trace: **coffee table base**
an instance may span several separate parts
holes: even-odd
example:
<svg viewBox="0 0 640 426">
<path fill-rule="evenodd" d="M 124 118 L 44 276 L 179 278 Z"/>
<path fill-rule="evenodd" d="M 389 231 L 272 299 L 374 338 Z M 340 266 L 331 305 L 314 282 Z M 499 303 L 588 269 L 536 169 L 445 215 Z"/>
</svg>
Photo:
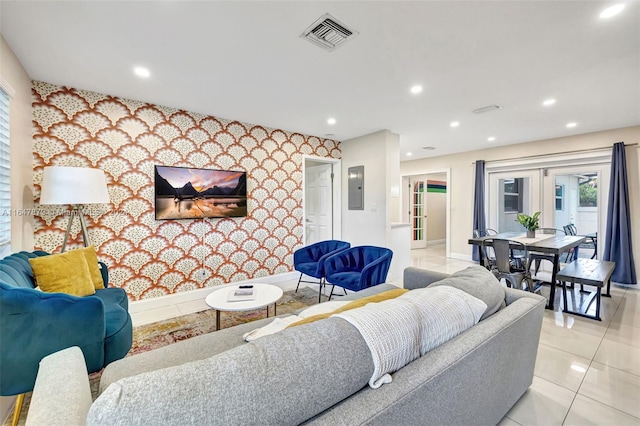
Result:
<svg viewBox="0 0 640 426">
<path fill-rule="evenodd" d="M 216 310 L 216 331 L 218 331 L 221 329 L 220 322 L 220 316 L 221 310 L 217 309 Z M 273 312 L 274 312 L 273 316 L 277 316 L 277 302 L 274 302 Z M 269 318 L 269 306 L 266 306 L 267 314 L 267 318 Z"/>
</svg>

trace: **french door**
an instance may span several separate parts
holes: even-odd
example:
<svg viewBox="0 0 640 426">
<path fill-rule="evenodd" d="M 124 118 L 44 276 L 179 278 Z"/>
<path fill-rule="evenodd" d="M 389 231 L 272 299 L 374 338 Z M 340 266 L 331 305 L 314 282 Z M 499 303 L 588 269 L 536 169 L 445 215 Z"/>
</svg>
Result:
<svg viewBox="0 0 640 426">
<path fill-rule="evenodd" d="M 489 180 L 488 202 L 489 208 L 488 227 L 500 233 L 505 232 L 519 232 L 524 230 L 517 220 L 517 213 L 530 215 L 541 210 L 541 186 L 540 181 L 541 169 L 525 170 L 507 172 L 499 172 L 489 173 Z"/>
<path fill-rule="evenodd" d="M 410 192 L 411 196 L 410 201 L 410 211 L 412 231 L 411 249 L 415 249 L 426 248 L 427 244 L 427 224 L 426 201 L 426 179 L 420 179 L 412 178 L 410 181 Z"/>
</svg>

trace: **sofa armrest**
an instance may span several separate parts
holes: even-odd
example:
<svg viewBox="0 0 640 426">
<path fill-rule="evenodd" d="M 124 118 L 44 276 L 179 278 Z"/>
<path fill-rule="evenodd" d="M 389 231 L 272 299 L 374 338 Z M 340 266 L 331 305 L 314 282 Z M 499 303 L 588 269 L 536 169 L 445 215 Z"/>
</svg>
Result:
<svg viewBox="0 0 640 426">
<path fill-rule="evenodd" d="M 0 334 L 3 343 L 0 347 L 0 389 L 3 395 L 9 395 L 27 392 L 33 388 L 39 361 L 44 357 L 52 353 L 71 346 L 79 346 L 91 361 L 90 371 L 97 371 L 104 366 L 105 308 L 101 299 L 94 296 L 78 297 L 60 293 L 46 293 L 32 289 L 14 288 L 0 282 Z"/>
<path fill-rule="evenodd" d="M 404 277 L 403 281 L 405 289 L 411 290 L 425 287 L 450 276 L 447 274 L 431 271 L 425 269 L 413 267 L 407 267 L 404 271 Z"/>
<path fill-rule="evenodd" d="M 546 304 L 546 298 L 538 294 L 536 294 L 526 291 L 506 287 L 504 288 L 505 292 L 505 299 L 506 305 L 510 305 L 517 300 L 523 298 L 531 298 L 535 299 L 539 301 L 544 301 Z"/>
<path fill-rule="evenodd" d="M 79 347 L 71 347 L 44 357 L 39 365 L 38 373 L 27 416 L 26 425 L 84 425 L 86 421 L 86 416 L 92 403 L 92 396 L 84 357 Z"/>
</svg>

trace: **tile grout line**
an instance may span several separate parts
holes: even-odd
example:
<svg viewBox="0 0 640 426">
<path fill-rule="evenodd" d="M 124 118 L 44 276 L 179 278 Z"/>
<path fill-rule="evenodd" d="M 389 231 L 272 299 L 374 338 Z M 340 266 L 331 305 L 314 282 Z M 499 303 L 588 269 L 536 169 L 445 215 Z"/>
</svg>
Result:
<svg viewBox="0 0 640 426">
<path fill-rule="evenodd" d="M 583 383 L 591 367 L 598 352 L 613 321 L 613 319 L 619 310 L 623 300 L 626 296 L 626 289 L 624 293 L 621 298 L 621 299 L 612 315 L 610 320 L 598 346 L 595 351 L 590 361 L 586 371 L 575 393 L 571 403 L 568 410 L 563 419 L 562 424 L 564 424 L 578 395 L 585 396 L 579 393 Z M 596 400 L 598 402 L 615 410 L 617 410 L 615 407 Z M 623 411 L 618 410 L 627 414 L 630 414 Z"/>
</svg>

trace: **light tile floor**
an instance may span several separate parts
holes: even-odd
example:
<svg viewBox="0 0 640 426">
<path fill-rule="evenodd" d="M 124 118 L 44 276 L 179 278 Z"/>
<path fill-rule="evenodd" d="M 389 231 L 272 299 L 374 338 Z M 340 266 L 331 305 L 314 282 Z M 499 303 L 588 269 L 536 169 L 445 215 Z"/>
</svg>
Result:
<svg viewBox="0 0 640 426">
<path fill-rule="evenodd" d="M 556 312 L 545 311 L 537 357 L 533 384 L 501 421 L 500 426 L 531 425 L 640 425 L 640 291 L 615 287 L 611 290 L 612 298 L 602 298 L 601 322 L 561 313 L 560 291 L 556 291 Z M 412 250 L 412 265 L 439 272 L 452 273 L 465 268 L 474 263 L 445 257 L 444 245 L 436 245 L 426 249 Z M 184 303 L 152 311 L 138 312 L 134 320 L 135 325 L 164 319 L 208 308 L 203 300 Z M 277 284 L 285 289 L 295 288 L 295 280 Z"/>
</svg>

